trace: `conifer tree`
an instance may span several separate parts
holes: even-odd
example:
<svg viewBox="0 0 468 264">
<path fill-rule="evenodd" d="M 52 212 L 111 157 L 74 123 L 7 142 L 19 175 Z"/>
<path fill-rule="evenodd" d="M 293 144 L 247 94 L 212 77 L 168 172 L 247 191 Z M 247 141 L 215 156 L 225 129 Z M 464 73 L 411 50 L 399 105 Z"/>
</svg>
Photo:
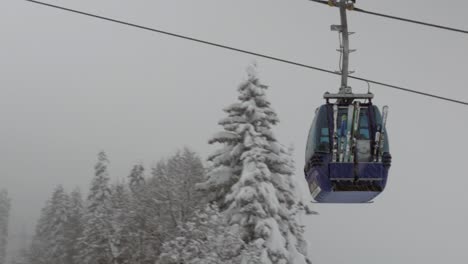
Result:
<svg viewBox="0 0 468 264">
<path fill-rule="evenodd" d="M 101 151 L 98 155 L 98 161 L 95 166 L 95 175 L 92 180 L 88 196 L 87 201 L 84 219 L 84 228 L 82 236 L 79 243 L 79 258 L 83 264 L 111 264 L 116 263 L 112 254 L 114 247 L 112 239 L 113 231 L 111 222 L 112 216 L 111 190 L 109 186 L 109 176 L 107 168 L 109 162 L 105 153 Z"/>
<path fill-rule="evenodd" d="M 144 168 L 143 165 L 139 164 L 138 165 L 134 165 L 128 178 L 129 178 L 129 186 L 133 193 L 137 193 L 142 190 L 142 189 L 145 184 L 144 172 Z"/>
<path fill-rule="evenodd" d="M 67 251 L 66 247 L 67 243 L 67 233 L 68 209 L 70 208 L 69 201 L 70 203 L 69 197 L 61 185 L 59 185 L 55 190 L 52 196 L 50 206 L 50 214 L 48 218 L 48 226 L 45 228 L 49 231 L 47 236 L 49 240 L 47 242 L 48 245 L 47 250 L 47 258 L 49 264 L 60 264 L 65 262 L 69 259 L 67 255 Z"/>
<path fill-rule="evenodd" d="M 179 227 L 179 235 L 173 239 L 164 243 L 161 255 L 157 264 L 176 264 L 180 263 L 195 264 L 234 264 L 241 263 L 242 257 L 241 253 L 245 248 L 245 244 L 237 233 L 235 229 L 227 224 L 224 218 L 219 212 L 218 208 L 214 204 L 202 210 L 197 211 L 192 219 Z"/>
<path fill-rule="evenodd" d="M 111 199 L 112 205 L 112 222 L 111 222 L 113 233 L 111 237 L 112 255 L 115 264 L 121 264 L 130 263 L 131 259 L 133 246 L 132 243 L 133 234 L 131 232 L 131 226 L 133 223 L 131 222 L 130 213 L 133 209 L 130 204 L 130 194 L 124 184 L 117 184 L 113 186 Z"/>
<path fill-rule="evenodd" d="M 294 165 L 286 147 L 279 143 L 272 131 L 273 126 L 277 124 L 279 120 L 266 97 L 266 91 L 267 87 L 260 82 L 254 67 L 249 67 L 248 72 L 248 79 L 238 87 L 239 92 L 238 101 L 223 110 L 228 114 L 219 123 L 225 129 L 213 136 L 209 143 L 219 143 L 224 146 L 212 154 L 209 158 L 212 163 L 207 180 L 199 186 L 207 195 L 211 195 L 210 199 L 219 203 L 230 224 L 239 226 L 242 239 L 248 244 L 258 246 L 264 250 L 260 256 L 261 263 L 270 264 L 300 264 L 309 262 L 303 237 L 303 228 L 298 222 L 298 213 L 303 209 L 294 180 Z"/>
<path fill-rule="evenodd" d="M 10 199 L 6 190 L 0 190 L 0 264 L 5 264 L 6 258 L 6 252 L 8 237 L 9 215 L 11 205 L 10 203 Z"/>
<path fill-rule="evenodd" d="M 42 209 L 40 218 L 36 227 L 36 232 L 34 236 L 30 255 L 32 263 L 46 264 L 58 264 L 67 262 L 69 258 L 67 248 L 67 227 L 69 202 L 69 198 L 61 185 L 60 185 L 55 188 L 51 198 L 47 202 L 44 208 Z"/>
<path fill-rule="evenodd" d="M 156 217 L 157 213 L 156 212 L 158 207 L 154 200 L 152 199 L 150 189 L 150 184 L 147 184 L 144 174 L 144 166 L 140 164 L 138 165 L 134 165 L 128 177 L 129 187 L 131 191 L 130 200 L 129 222 L 130 236 L 131 254 L 130 258 L 132 263 L 137 264 L 149 263 L 153 264 L 158 253 L 153 250 L 154 244 L 158 244 L 153 237 L 158 220 Z"/>
<path fill-rule="evenodd" d="M 193 214 L 197 209 L 205 207 L 201 195 L 196 189 L 196 184 L 204 180 L 204 169 L 201 160 L 197 154 L 186 147 L 184 150 L 178 152 L 166 161 L 160 161 L 153 170 L 153 193 L 155 197 L 162 204 L 161 212 L 168 227 L 176 228 L 179 224 L 183 223 L 192 217 Z"/>
<path fill-rule="evenodd" d="M 46 201 L 46 204 L 41 210 L 40 216 L 37 222 L 34 235 L 32 239 L 28 257 L 28 261 L 33 264 L 47 264 L 48 259 L 46 253 L 47 245 L 46 241 L 48 241 L 48 229 L 47 231 L 48 224 L 48 220 L 50 217 L 51 206 L 50 205 L 51 202 L 50 199 Z"/>
<path fill-rule="evenodd" d="M 160 160 L 152 170 L 151 175 L 144 183 L 142 187 L 135 188 L 135 185 L 130 185 L 132 192 L 132 238 L 137 237 L 136 241 L 131 244 L 137 247 L 132 252 L 137 253 L 132 256 L 133 263 L 138 264 L 142 263 L 147 264 L 153 264 L 158 258 L 161 252 L 161 248 L 163 243 L 173 238 L 177 231 L 179 226 L 191 218 L 196 210 L 204 207 L 204 203 L 201 198 L 200 193 L 196 191 L 195 184 L 202 181 L 204 177 L 204 169 L 201 160 L 197 154 L 186 147 L 165 160 Z M 133 168 L 130 178 L 135 175 Z"/>
<path fill-rule="evenodd" d="M 161 246 L 170 231 L 163 220 L 162 205 L 162 201 L 158 200 L 161 190 L 154 179 L 154 177 L 150 177 L 148 180 L 138 181 L 140 183 L 130 185 L 131 195 L 131 203 L 130 220 L 131 236 L 132 254 L 131 258 L 133 264 L 154 264 L 160 253 Z M 139 170 L 143 178 L 143 166 Z M 131 172 L 129 178 L 133 176 Z"/>
<path fill-rule="evenodd" d="M 79 189 L 76 189 L 71 192 L 69 206 L 67 210 L 66 237 L 67 260 L 66 261 L 67 264 L 78 264 L 82 262 L 79 259 L 79 249 L 78 242 L 83 233 L 84 209 L 83 201 L 81 193 Z"/>
</svg>

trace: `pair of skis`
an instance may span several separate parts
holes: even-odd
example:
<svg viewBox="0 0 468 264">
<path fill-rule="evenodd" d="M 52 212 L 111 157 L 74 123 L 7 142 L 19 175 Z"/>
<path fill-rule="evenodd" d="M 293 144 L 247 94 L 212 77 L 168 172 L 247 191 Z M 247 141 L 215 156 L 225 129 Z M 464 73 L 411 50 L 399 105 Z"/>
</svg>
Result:
<svg viewBox="0 0 468 264">
<path fill-rule="evenodd" d="M 341 119 L 340 131 L 338 134 L 338 125 L 337 127 L 338 119 L 338 105 L 334 103 L 333 108 L 333 124 L 334 126 L 333 143 L 332 158 L 333 162 L 339 162 L 343 160 L 344 158 L 344 150 L 345 136 L 344 134 L 346 130 L 345 131 L 346 121 L 346 117 L 344 114 Z"/>
<path fill-rule="evenodd" d="M 374 162 L 382 162 L 383 151 L 384 147 L 385 137 L 385 131 L 386 123 L 388 115 L 388 106 L 384 106 L 382 110 L 382 124 L 378 126 L 375 137 L 374 153 L 373 154 L 374 158 Z"/>
<path fill-rule="evenodd" d="M 356 141 L 356 137 L 358 132 L 360 113 L 360 102 L 356 102 L 348 106 L 348 114 L 342 116 L 341 121 L 340 131 L 339 136 L 337 130 L 338 108 L 336 104 L 333 107 L 334 131 L 333 140 L 333 144 L 332 157 L 333 161 L 346 162 L 354 162 L 354 152 Z"/>
<path fill-rule="evenodd" d="M 349 105 L 353 108 L 351 112 L 348 110 L 348 116 L 350 116 L 350 112 L 353 118 L 352 119 L 350 123 L 348 120 L 348 133 L 347 137 L 346 150 L 344 162 L 354 162 L 355 157 L 354 155 L 354 151 L 356 147 L 357 135 L 359 131 L 360 113 L 360 103 L 355 101 L 355 105 Z"/>
</svg>

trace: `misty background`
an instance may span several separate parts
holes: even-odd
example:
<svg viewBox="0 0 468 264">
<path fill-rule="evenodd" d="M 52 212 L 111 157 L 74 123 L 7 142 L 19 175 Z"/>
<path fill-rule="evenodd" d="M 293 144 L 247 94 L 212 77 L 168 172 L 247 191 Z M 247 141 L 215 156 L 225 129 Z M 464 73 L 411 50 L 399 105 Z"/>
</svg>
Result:
<svg viewBox="0 0 468 264">
<path fill-rule="evenodd" d="M 281 121 L 276 130 L 279 141 L 294 144 L 298 179 L 306 190 L 302 171 L 306 136 L 316 107 L 324 103 L 323 92 L 338 90 L 339 77 L 152 33 L 32 4 L 25 1 L 4 0 L 0 5 L 0 188 L 7 188 L 12 201 L 9 253 L 13 254 L 32 233 L 40 210 L 56 185 L 63 184 L 69 191 L 78 185 L 85 192 L 91 179 L 97 152 L 104 149 L 109 156 L 111 177 L 116 180 L 125 178 L 134 164 L 140 162 L 149 168 L 160 158 L 173 154 L 176 149 L 187 145 L 205 157 L 212 151 L 206 140 L 221 128 L 216 124 L 223 115 L 222 108 L 236 100 L 238 84 L 246 78 L 245 68 L 253 61 L 258 61 L 261 82 L 269 85 L 268 96 Z M 468 202 L 466 160 L 468 156 L 468 107 L 372 85 L 376 105 L 390 105 L 388 126 L 393 162 L 386 191 L 371 205 L 315 205 L 320 215 L 302 218 L 308 229 L 309 252 L 313 262 L 331 264 L 346 263 L 426 263 L 459 262 L 467 257 L 468 215 L 466 208 Z M 338 35 L 328 29 L 331 24 L 339 24 L 338 10 L 304 0 L 171 1 L 65 0 L 47 2 L 139 24 L 296 61 L 332 70 L 338 69 Z M 351 67 L 358 76 L 467 101 L 468 37 L 464 35 L 351 12 L 349 16 L 350 31 L 357 31 L 351 38 L 351 47 L 359 50 L 351 55 Z M 381 1 L 359 0 L 356 6 L 369 10 L 466 29 L 466 1 Z M 351 80 L 350 84 L 356 92 L 367 92 L 367 84 Z"/>
</svg>

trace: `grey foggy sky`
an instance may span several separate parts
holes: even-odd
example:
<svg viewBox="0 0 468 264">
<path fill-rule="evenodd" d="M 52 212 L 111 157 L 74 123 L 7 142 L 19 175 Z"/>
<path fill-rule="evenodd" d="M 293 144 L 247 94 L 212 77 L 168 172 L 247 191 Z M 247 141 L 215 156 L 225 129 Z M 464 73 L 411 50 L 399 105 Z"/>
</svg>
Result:
<svg viewBox="0 0 468 264">
<path fill-rule="evenodd" d="M 339 89 L 339 77 L 202 45 L 44 7 L 18 0 L 3 0 L 0 7 L 0 188 L 6 187 L 13 199 L 12 236 L 17 235 L 24 224 L 31 231 L 40 209 L 56 184 L 62 183 L 69 190 L 79 185 L 85 192 L 92 175 L 97 152 L 104 149 L 109 155 L 112 178 L 123 179 L 135 162 L 143 162 L 148 168 L 157 160 L 186 145 L 206 156 L 212 149 L 206 140 L 220 128 L 217 123 L 224 115 L 220 109 L 236 100 L 236 86 L 246 77 L 245 68 L 254 60 L 258 61 L 261 80 L 270 87 L 268 95 L 281 120 L 275 131 L 283 144 L 294 144 L 298 180 L 304 185 L 302 170 L 306 136 L 316 107 L 323 103 L 322 93 Z M 365 264 L 420 263 L 462 263 L 468 256 L 467 170 L 468 130 L 467 107 L 372 85 L 376 104 L 390 106 L 388 125 L 393 163 L 386 191 L 371 205 L 315 205 L 320 215 L 302 219 L 307 226 L 311 259 L 318 264 L 361 263 Z M 225 0 L 140 0 L 136 1 L 110 0 L 52 1 L 48 2 L 131 22 L 268 54 L 334 70 L 338 68 L 338 37 L 328 27 L 339 22 L 338 10 L 303 0 Z M 467 73 L 468 65 L 468 36 L 460 34 L 354 13 L 349 14 L 350 30 L 358 32 L 351 37 L 351 47 L 359 50 L 351 55 L 351 67 L 359 76 L 468 101 Z M 384 1 L 357 0 L 360 8 L 466 29 L 468 3 L 464 1 L 404 0 Z M 353 91 L 366 91 L 367 84 L 350 80 Z"/>
</svg>

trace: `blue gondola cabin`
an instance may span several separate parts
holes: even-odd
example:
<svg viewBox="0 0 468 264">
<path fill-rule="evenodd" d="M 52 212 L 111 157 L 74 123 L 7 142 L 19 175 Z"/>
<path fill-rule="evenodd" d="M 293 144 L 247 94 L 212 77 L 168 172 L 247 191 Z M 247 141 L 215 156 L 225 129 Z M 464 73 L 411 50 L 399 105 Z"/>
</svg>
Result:
<svg viewBox="0 0 468 264">
<path fill-rule="evenodd" d="M 382 116 L 378 108 L 370 103 L 360 104 L 354 104 L 354 110 L 350 111 L 350 104 L 336 105 L 328 103 L 317 108 L 316 113 L 309 132 L 306 149 L 304 172 L 313 198 L 318 203 L 364 203 L 370 201 L 382 192 L 385 188 L 391 163 L 391 157 L 389 150 L 388 135 L 385 128 L 385 121 L 382 125 Z"/>
</svg>

